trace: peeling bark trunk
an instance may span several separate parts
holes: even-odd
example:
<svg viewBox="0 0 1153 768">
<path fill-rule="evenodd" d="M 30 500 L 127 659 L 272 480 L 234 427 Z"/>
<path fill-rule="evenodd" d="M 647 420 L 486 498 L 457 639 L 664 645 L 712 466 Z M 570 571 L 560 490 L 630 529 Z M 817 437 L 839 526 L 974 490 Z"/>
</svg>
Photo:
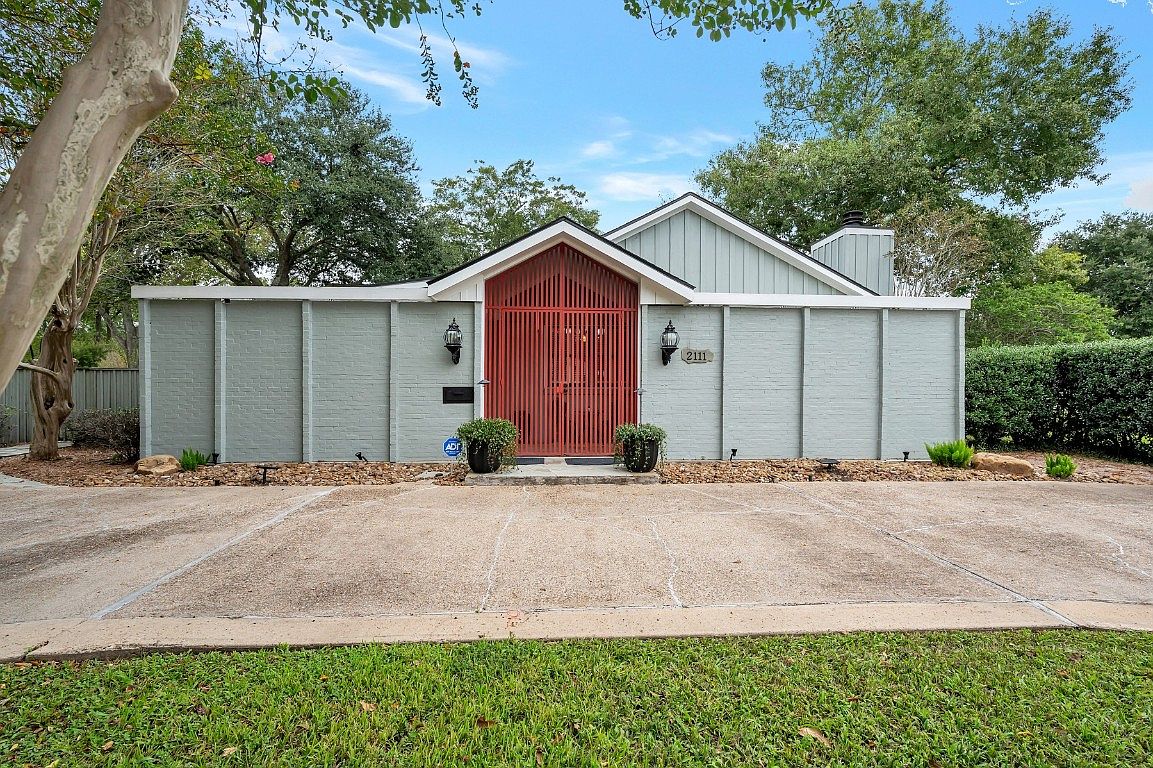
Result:
<svg viewBox="0 0 1153 768">
<path fill-rule="evenodd" d="M 75 368 L 75 362 L 71 353 L 74 330 L 72 324 L 54 317 L 42 337 L 40 356 L 35 363 L 38 367 L 54 372 L 55 376 L 37 372 L 31 378 L 31 398 L 35 416 L 33 434 L 30 443 L 29 458 L 33 460 L 54 460 L 59 458 L 59 438 L 61 426 L 73 410 L 72 384 Z"/>
<path fill-rule="evenodd" d="M 169 79 L 187 10 L 187 0 L 104 0 L 90 51 L 65 73 L 62 88 L 25 148 L 0 196 L 0 389 L 6 386 L 69 272 L 99 200 L 120 162 L 144 128 L 175 100 L 178 91 Z"/>
</svg>

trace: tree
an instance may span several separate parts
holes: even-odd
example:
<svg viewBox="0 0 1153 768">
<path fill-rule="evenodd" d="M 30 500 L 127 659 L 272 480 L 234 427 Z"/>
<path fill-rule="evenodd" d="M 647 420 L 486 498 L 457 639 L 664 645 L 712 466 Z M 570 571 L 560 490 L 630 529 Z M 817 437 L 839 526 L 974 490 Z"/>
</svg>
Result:
<svg viewBox="0 0 1153 768">
<path fill-rule="evenodd" d="M 392 133 L 391 121 L 358 92 L 347 87 L 342 93 L 310 103 L 299 97 L 288 101 L 272 97 L 259 107 L 258 128 L 266 144 L 252 151 L 248 163 L 264 162 L 263 181 L 210 191 L 211 204 L 175 213 L 167 222 L 163 248 L 166 258 L 200 258 L 220 278 L 237 285 L 322 285 L 378 283 L 425 275 L 430 263 L 438 264 L 437 251 L 421 217 L 423 203 L 415 175 L 416 167 L 410 143 Z"/>
<path fill-rule="evenodd" d="M 990 344 L 1014 345 L 1096 341 L 1110 338 L 1110 330 L 1114 323 L 1114 312 L 1094 296 L 1077 291 L 1090 279 L 1080 254 L 1051 246 L 1032 256 L 1023 270 L 1010 279 L 1004 279 L 983 288 L 974 300 L 966 325 L 967 343 L 971 346 Z"/>
<path fill-rule="evenodd" d="M 1100 180 L 1102 129 L 1129 106 L 1131 85 L 1126 78 L 1129 62 L 1113 33 L 1098 29 L 1084 42 L 1074 42 L 1069 22 L 1044 9 L 1002 28 L 980 27 L 970 39 L 950 23 L 945 0 L 880 0 L 874 5 L 855 3 L 823 18 L 812 58 L 800 66 L 767 64 L 762 72 L 769 114 L 756 139 L 720 153 L 697 177 L 702 187 L 738 214 L 784 239 L 807 245 L 833 230 L 845 209 L 861 209 L 880 221 L 908 209 L 955 211 L 982 201 L 981 232 L 992 253 L 1013 254 L 1003 268 L 1010 272 L 1027 254 L 1021 237 L 1038 224 L 1023 215 L 1024 206 L 1045 193 L 1082 179 Z M 986 264 L 977 262 L 973 277 L 979 277 Z"/>
<path fill-rule="evenodd" d="M 188 0 L 104 0 L 88 50 L 66 73 L 61 87 L 0 192 L 0 343 L 0 388 L 5 386 L 68 273 L 96 207 L 117 166 L 144 129 L 176 100 L 178 92 L 170 77 L 187 12 Z M 262 27 L 285 19 L 303 28 L 313 40 L 331 40 L 327 24 L 334 15 L 344 27 L 356 19 L 372 30 L 386 23 L 394 27 L 432 17 L 442 24 L 446 18 L 464 15 L 469 7 L 465 0 L 333 0 L 244 0 L 254 38 L 259 40 Z M 826 11 L 829 0 L 625 0 L 625 9 L 636 18 L 663 14 L 675 22 L 685 17 L 694 28 L 727 34 L 737 26 L 760 33 Z M 315 100 L 319 90 L 335 86 L 308 72 L 302 80 L 272 80 Z M 430 97 L 436 98 L 440 88 L 427 38 L 422 35 L 421 50 Z M 475 99 L 468 63 L 454 49 L 454 65 L 467 98 Z M 7 24 L 27 7 L 22 0 L 2 0 L 0 22 Z M 479 2 L 470 8 L 479 14 Z"/>
<path fill-rule="evenodd" d="M 37 372 L 30 382 L 35 422 L 30 448 L 30 458 L 44 460 L 57 458 L 59 430 L 73 409 L 72 382 L 77 362 L 72 345 L 95 294 L 105 261 L 115 252 L 129 246 L 135 238 L 151 236 L 158 216 L 205 203 L 189 192 L 187 179 L 196 178 L 198 184 L 219 187 L 238 183 L 237 167 L 255 166 L 245 139 L 237 143 L 233 113 L 219 109 L 222 93 L 235 100 L 239 62 L 222 43 L 207 45 L 199 29 L 188 30 L 174 68 L 174 77 L 186 90 L 186 99 L 151 125 L 134 145 L 107 187 L 88 229 L 86 240 L 76 254 L 71 272 L 55 298 L 41 332 L 35 362 L 22 365 Z"/>
<path fill-rule="evenodd" d="M 434 190 L 429 215 L 452 257 L 452 266 L 496 249 L 542 225 L 564 216 L 594 230 L 599 220 L 599 213 L 587 206 L 587 195 L 575 187 L 561 182 L 559 177 L 540 178 L 535 175 L 533 161 L 515 160 L 504 171 L 480 161 L 464 175 L 433 181 Z"/>
<path fill-rule="evenodd" d="M 1062 247 L 1083 254 L 1088 275 L 1086 290 L 1117 311 L 1117 331 L 1119 335 L 1132 337 L 1153 336 L 1153 214 L 1127 212 L 1122 214 L 1105 214 L 1100 219 L 1082 224 L 1077 230 L 1059 235 L 1055 241 Z"/>
</svg>

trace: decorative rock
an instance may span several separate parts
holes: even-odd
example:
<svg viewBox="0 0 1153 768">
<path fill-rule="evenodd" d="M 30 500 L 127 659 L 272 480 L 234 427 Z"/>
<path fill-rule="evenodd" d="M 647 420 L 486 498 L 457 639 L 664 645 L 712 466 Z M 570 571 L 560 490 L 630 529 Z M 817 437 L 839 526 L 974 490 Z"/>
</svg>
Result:
<svg viewBox="0 0 1153 768">
<path fill-rule="evenodd" d="M 973 469 L 1025 477 L 1035 475 L 1035 470 L 1031 463 L 1023 459 L 992 453 L 979 452 L 975 454 L 971 464 Z"/>
<path fill-rule="evenodd" d="M 155 476 L 162 476 L 175 474 L 181 471 L 181 467 L 177 458 L 171 455 L 163 454 L 159 454 L 140 459 L 136 465 L 136 472 L 140 474 Z"/>
</svg>

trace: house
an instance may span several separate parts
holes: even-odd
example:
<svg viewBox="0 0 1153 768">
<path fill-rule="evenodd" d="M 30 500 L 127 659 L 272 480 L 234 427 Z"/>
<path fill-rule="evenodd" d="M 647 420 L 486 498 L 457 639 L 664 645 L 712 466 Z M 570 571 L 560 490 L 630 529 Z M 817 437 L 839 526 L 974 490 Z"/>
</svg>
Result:
<svg viewBox="0 0 1153 768">
<path fill-rule="evenodd" d="M 668 456 L 682 459 L 793 457 L 881 458 L 924 457 L 924 443 L 960 438 L 964 430 L 964 299 L 894 296 L 891 230 L 868 227 L 856 215 L 806 253 L 778 241 L 697 195 L 688 194 L 603 235 L 562 218 L 432 280 L 371 287 L 134 287 L 133 296 L 140 301 L 142 453 L 178 453 L 185 447 L 218 454 L 221 461 L 350 461 L 359 453 L 372 460 L 417 461 L 445 459 L 447 441 L 462 422 L 484 415 L 508 418 L 519 426 L 521 456 L 599 456 L 611 454 L 614 425 L 638 420 L 662 425 L 669 433 Z"/>
</svg>

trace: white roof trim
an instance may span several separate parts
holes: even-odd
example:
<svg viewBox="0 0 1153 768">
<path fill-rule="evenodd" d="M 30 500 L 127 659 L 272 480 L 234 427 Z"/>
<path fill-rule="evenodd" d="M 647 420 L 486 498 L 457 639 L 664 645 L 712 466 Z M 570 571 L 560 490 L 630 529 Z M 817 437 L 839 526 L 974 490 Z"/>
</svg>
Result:
<svg viewBox="0 0 1153 768">
<path fill-rule="evenodd" d="M 672 203 L 657 209 L 642 217 L 606 233 L 605 237 L 616 242 L 621 242 L 643 230 L 683 211 L 689 210 L 736 234 L 813 277 L 850 295 L 874 295 L 866 289 L 803 253 L 783 244 L 694 193 L 688 193 Z"/>
<path fill-rule="evenodd" d="M 787 294 L 704 293 L 696 293 L 691 305 L 766 307 L 803 307 L 826 308 L 947 310 L 969 310 L 971 303 L 971 298 L 941 297 L 878 296 L 874 295 L 860 296 Z"/>
<path fill-rule="evenodd" d="M 694 289 L 638 258 L 632 258 L 628 252 L 618 246 L 608 244 L 568 220 L 559 220 L 440 279 L 428 283 L 428 295 L 434 299 L 457 286 L 495 274 L 539 253 L 561 241 L 565 241 L 600 258 L 627 275 L 647 280 L 686 301 L 690 301 L 695 293 Z"/>
<path fill-rule="evenodd" d="M 886 228 L 866 227 L 849 226 L 840 228 L 810 246 L 810 251 L 814 251 L 818 248 L 823 246 L 845 235 L 883 235 L 894 236 L 894 230 Z"/>
<path fill-rule="evenodd" d="M 132 286 L 131 293 L 133 299 L 272 300 L 309 301 L 395 301 L 410 302 L 429 301 L 427 283 L 422 281 L 383 286 L 345 287 L 245 286 L 218 285 L 214 286 Z"/>
</svg>

